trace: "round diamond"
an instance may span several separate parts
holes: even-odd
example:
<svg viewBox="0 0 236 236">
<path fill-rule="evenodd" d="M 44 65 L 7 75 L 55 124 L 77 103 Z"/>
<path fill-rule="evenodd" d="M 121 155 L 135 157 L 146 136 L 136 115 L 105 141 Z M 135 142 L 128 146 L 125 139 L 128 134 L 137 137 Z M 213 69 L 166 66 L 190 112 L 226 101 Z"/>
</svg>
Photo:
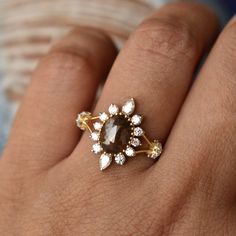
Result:
<svg viewBox="0 0 236 236">
<path fill-rule="evenodd" d="M 123 165 L 126 159 L 124 155 L 121 153 L 120 153 L 116 155 L 115 158 L 115 162 L 120 165 Z"/>
<path fill-rule="evenodd" d="M 91 117 L 91 113 L 89 112 L 84 111 L 80 113 L 79 113 L 76 120 L 77 125 L 80 129 L 85 130 L 86 128 L 85 121 L 89 119 Z"/>
<path fill-rule="evenodd" d="M 117 105 L 113 104 L 112 103 L 109 107 L 109 113 L 112 115 L 114 115 L 118 113 L 119 109 Z"/>
<path fill-rule="evenodd" d="M 95 122 L 93 125 L 95 130 L 100 130 L 102 127 L 102 123 L 98 122 Z"/>
<path fill-rule="evenodd" d="M 100 120 L 104 122 L 109 118 L 107 114 L 104 112 L 100 113 L 99 116 Z"/>
<path fill-rule="evenodd" d="M 99 133 L 97 132 L 92 132 L 91 135 L 91 139 L 94 141 L 98 141 L 99 139 Z"/>
<path fill-rule="evenodd" d="M 141 145 L 141 141 L 137 138 L 133 138 L 131 141 L 131 145 L 135 147 L 137 147 Z"/>
<path fill-rule="evenodd" d="M 135 127 L 137 128 L 134 128 L 134 136 L 138 136 L 138 137 L 143 135 L 144 133 L 143 129 L 139 127 Z"/>
<path fill-rule="evenodd" d="M 135 125 L 140 125 L 142 120 L 142 116 L 141 115 L 137 115 L 137 114 L 133 116 L 132 115 L 131 122 Z"/>
<path fill-rule="evenodd" d="M 92 152 L 94 152 L 96 154 L 100 153 L 102 150 L 102 146 L 98 143 L 94 143 L 96 144 L 93 144 L 92 148 Z"/>
<path fill-rule="evenodd" d="M 135 155 L 135 151 L 132 147 L 128 147 L 125 151 L 125 154 L 130 157 L 136 156 Z"/>
</svg>

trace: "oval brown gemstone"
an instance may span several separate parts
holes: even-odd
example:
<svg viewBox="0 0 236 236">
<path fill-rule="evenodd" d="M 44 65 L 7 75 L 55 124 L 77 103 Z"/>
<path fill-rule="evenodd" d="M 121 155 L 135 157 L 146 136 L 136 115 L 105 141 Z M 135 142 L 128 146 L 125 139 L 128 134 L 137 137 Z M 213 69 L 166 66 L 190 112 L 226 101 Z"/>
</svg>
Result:
<svg viewBox="0 0 236 236">
<path fill-rule="evenodd" d="M 115 154 L 121 152 L 127 146 L 131 136 L 131 126 L 129 121 L 122 115 L 115 115 L 107 120 L 104 125 L 101 131 L 100 138 L 101 144 L 103 148 L 104 151 L 108 153 L 113 153 Z"/>
</svg>

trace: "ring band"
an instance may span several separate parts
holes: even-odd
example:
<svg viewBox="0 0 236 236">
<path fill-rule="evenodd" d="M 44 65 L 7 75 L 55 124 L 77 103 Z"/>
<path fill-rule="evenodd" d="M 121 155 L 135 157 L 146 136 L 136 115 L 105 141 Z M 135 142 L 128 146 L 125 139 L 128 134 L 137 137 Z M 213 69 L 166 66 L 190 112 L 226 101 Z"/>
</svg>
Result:
<svg viewBox="0 0 236 236">
<path fill-rule="evenodd" d="M 92 147 L 92 152 L 96 154 L 101 154 L 99 160 L 100 170 L 106 169 L 112 162 L 113 157 L 117 165 L 123 165 L 129 157 L 133 157 L 138 154 L 145 153 L 149 157 L 153 159 L 157 158 L 161 155 L 162 149 L 162 145 L 157 139 L 150 141 L 147 137 L 144 131 L 140 126 L 143 119 L 142 115 L 134 114 L 135 106 L 135 102 L 133 98 L 130 98 L 122 107 L 121 111 L 118 106 L 114 104 L 111 104 L 108 109 L 108 113 L 104 112 L 100 112 L 98 116 L 94 116 L 89 112 L 84 111 L 78 114 L 76 121 L 78 127 L 82 130 L 89 130 L 91 139 L 95 142 Z M 148 147 L 140 148 L 143 144 L 140 138 L 143 138 Z"/>
</svg>

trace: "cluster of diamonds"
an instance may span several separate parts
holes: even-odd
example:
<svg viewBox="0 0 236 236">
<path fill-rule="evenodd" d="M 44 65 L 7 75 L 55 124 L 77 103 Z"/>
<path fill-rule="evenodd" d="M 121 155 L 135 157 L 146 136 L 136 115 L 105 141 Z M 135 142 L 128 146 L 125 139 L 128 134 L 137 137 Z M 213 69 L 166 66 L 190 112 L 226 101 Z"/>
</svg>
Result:
<svg viewBox="0 0 236 236">
<path fill-rule="evenodd" d="M 97 118 L 97 119 L 93 124 L 93 129 L 94 130 L 90 129 L 91 132 L 90 137 L 95 143 L 92 146 L 92 152 L 96 154 L 100 154 L 99 163 L 101 171 L 105 169 L 112 163 L 113 158 L 118 165 L 123 165 L 129 157 L 134 157 L 136 154 L 136 148 L 142 145 L 140 137 L 144 135 L 144 131 L 140 126 L 142 122 L 142 116 L 138 114 L 133 114 L 135 109 L 135 103 L 133 98 L 127 100 L 120 110 L 116 104 L 111 104 L 108 109 L 108 112 L 101 112 Z M 121 115 L 125 117 L 129 123 L 131 132 L 129 141 L 124 149 L 118 153 L 110 153 L 105 151 L 101 142 L 101 132 L 106 122 L 112 117 L 117 115 Z M 87 112 L 83 112 L 78 115 L 76 122 L 77 122 L 77 126 L 83 130 L 86 129 L 87 121 L 92 118 L 91 113 Z M 147 152 L 148 157 L 155 159 L 161 154 L 161 144 L 157 141 L 154 140 L 151 144 L 150 148 L 148 154 Z"/>
<path fill-rule="evenodd" d="M 99 142 L 95 143 L 92 148 L 92 151 L 96 154 L 103 152 L 100 158 L 99 162 L 100 164 L 100 169 L 102 170 L 106 168 L 110 165 L 112 161 L 112 157 L 114 156 L 114 161 L 119 165 L 123 165 L 128 157 L 133 157 L 137 154 L 136 153 L 134 148 L 140 146 L 141 144 L 139 137 L 144 133 L 141 127 L 137 126 L 140 125 L 142 121 L 142 116 L 137 114 L 132 115 L 135 109 L 135 103 L 133 99 L 130 99 L 123 105 L 121 111 L 120 110 L 118 106 L 114 104 L 111 104 L 108 109 L 108 114 L 104 112 L 100 113 L 99 116 L 100 122 L 96 122 L 94 123 L 94 127 L 97 131 L 91 133 L 91 137 L 93 141 L 99 141 L 99 137 L 98 139 L 93 139 L 94 133 L 96 134 L 95 136 L 99 135 L 104 124 L 107 120 L 115 115 L 122 114 L 131 122 L 132 128 L 131 126 L 132 131 L 131 135 L 130 140 L 126 148 L 121 152 L 117 154 L 108 153 L 104 152 L 103 151 L 102 146 Z"/>
</svg>

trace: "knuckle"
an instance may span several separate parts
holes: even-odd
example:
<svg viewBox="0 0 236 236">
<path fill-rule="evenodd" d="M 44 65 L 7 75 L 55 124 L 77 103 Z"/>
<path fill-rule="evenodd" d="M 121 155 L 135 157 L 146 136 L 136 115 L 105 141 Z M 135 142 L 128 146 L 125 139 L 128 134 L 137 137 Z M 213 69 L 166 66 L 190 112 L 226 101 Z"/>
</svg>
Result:
<svg viewBox="0 0 236 236">
<path fill-rule="evenodd" d="M 78 80 L 78 78 L 82 78 L 86 77 L 88 79 L 93 78 L 91 74 L 94 68 L 92 61 L 89 55 L 74 52 L 62 51 L 52 51 L 42 59 L 35 71 L 33 77 L 36 78 L 40 78 L 40 80 L 48 84 L 52 83 L 56 86 L 67 86 L 71 84 L 76 80 Z"/>
<path fill-rule="evenodd" d="M 60 49 L 62 50 L 54 51 L 50 52 L 42 61 L 43 66 L 46 64 L 47 67 L 52 69 L 58 71 L 58 73 L 65 71 L 67 72 L 72 70 L 81 71 L 88 71 L 92 66 L 91 61 L 89 56 L 86 52 L 84 53 L 79 53 L 75 51 L 71 50 L 66 50 Z"/>
<path fill-rule="evenodd" d="M 136 41 L 137 39 L 139 49 L 143 50 L 149 53 L 149 54 L 160 55 L 166 58 L 175 60 L 179 56 L 183 57 L 188 57 L 192 58 L 196 53 L 198 49 L 198 43 L 194 36 L 194 32 L 189 24 L 178 18 L 172 18 L 174 17 L 168 19 L 152 18 L 145 21 L 139 27 L 136 32 Z"/>
</svg>

